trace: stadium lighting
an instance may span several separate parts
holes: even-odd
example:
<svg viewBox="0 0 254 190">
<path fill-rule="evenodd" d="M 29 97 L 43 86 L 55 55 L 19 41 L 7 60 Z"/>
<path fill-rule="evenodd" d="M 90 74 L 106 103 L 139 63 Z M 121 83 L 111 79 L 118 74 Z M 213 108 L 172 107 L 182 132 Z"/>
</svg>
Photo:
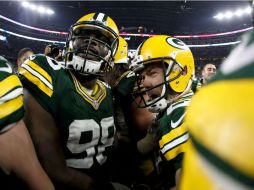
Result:
<svg viewBox="0 0 254 190">
<path fill-rule="evenodd" d="M 251 7 L 247 7 L 245 10 L 245 13 L 250 14 L 252 11 Z"/>
<path fill-rule="evenodd" d="M 39 7 L 38 5 L 25 1 L 21 1 L 21 5 L 25 8 L 29 8 L 31 10 L 35 12 L 37 12 L 41 14 L 45 14 L 52 15 L 54 14 L 54 11 L 53 10 L 46 7 L 40 5 Z"/>
<path fill-rule="evenodd" d="M 227 11 L 225 14 L 225 18 L 230 19 L 232 18 L 233 14 L 231 11 Z"/>
<path fill-rule="evenodd" d="M 235 15 L 240 17 L 240 15 L 241 17 L 244 13 L 242 9 L 238 9 L 235 13 Z"/>
<path fill-rule="evenodd" d="M 224 17 L 225 16 L 221 13 L 220 13 L 215 16 L 213 17 L 219 20 L 222 20 Z"/>
<path fill-rule="evenodd" d="M 29 6 L 29 3 L 25 1 L 23 3 L 22 1 L 22 6 L 26 8 Z"/>
<path fill-rule="evenodd" d="M 48 9 L 46 10 L 47 14 L 51 15 L 54 14 L 54 11 L 50 9 Z"/>
<path fill-rule="evenodd" d="M 30 40 L 39 41 L 53 43 L 65 44 L 67 42 L 63 41 L 57 41 L 44 39 L 38 38 L 27 36 L 20 34 L 5 30 L 1 28 L 0 27 L 0 32 L 6 33 L 12 35 L 22 38 L 24 38 Z"/>
<path fill-rule="evenodd" d="M 63 41 L 56 41 L 44 39 L 32 37 L 23 35 L 9 31 L 5 30 L 1 28 L 0 27 L 0 32 L 7 33 L 11 35 L 12 35 L 22 38 L 29 40 L 39 41 L 46 42 L 55 43 L 64 44 L 67 42 Z M 188 44 L 186 45 L 190 47 L 191 48 L 197 48 L 208 47 L 225 46 L 237 44 L 242 42 L 240 41 L 236 41 L 234 42 L 221 43 L 213 44 L 208 44 L 192 45 L 188 45 Z M 131 50 L 129 51 L 134 51 L 134 52 L 137 50 Z"/>
<path fill-rule="evenodd" d="M 38 12 L 44 14 L 46 10 L 43 6 L 39 6 L 38 8 Z"/>
<path fill-rule="evenodd" d="M 174 35 L 174 37 L 179 38 L 206 38 L 218 36 L 223 36 L 235 34 L 245 32 L 251 30 L 253 30 L 253 27 L 247 27 L 249 28 L 245 28 L 237 30 L 227 32 L 219 33 L 201 34 L 195 35 Z M 38 31 L 43 32 L 54 34 L 64 35 L 68 35 L 68 33 L 66 32 L 57 31 L 49 30 L 41 28 L 37 28 L 32 26 L 26 25 L 19 22 L 13 20 L 2 15 L 0 15 L 0 19 L 2 19 L 12 23 L 20 26 L 23 27 Z M 137 33 L 139 34 L 129 33 L 120 33 L 120 36 L 124 36 L 124 37 L 128 36 L 132 36 L 149 37 L 158 35 L 160 34 L 145 34 Z"/>
<path fill-rule="evenodd" d="M 35 5 L 34 4 L 30 4 L 29 7 L 31 10 L 35 11 L 37 9 Z"/>
<path fill-rule="evenodd" d="M 235 17 L 241 17 L 245 15 L 251 14 L 252 10 L 253 9 L 249 6 L 243 9 L 240 9 L 240 8 L 234 11 L 229 10 L 223 13 L 219 13 L 212 18 L 214 18 L 218 20 L 223 20 L 224 18 L 229 20 Z"/>
</svg>

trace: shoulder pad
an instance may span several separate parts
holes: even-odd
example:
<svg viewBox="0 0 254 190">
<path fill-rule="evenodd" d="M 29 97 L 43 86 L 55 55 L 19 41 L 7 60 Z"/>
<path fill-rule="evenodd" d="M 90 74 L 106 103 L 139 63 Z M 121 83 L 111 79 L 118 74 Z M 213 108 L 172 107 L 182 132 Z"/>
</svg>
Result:
<svg viewBox="0 0 254 190">
<path fill-rule="evenodd" d="M 10 65 L 5 61 L 5 63 L 2 59 L 0 62 L 0 114 L 0 132 L 1 132 L 8 129 L 11 124 L 13 124 L 18 121 L 22 118 L 24 113 L 23 102 L 23 89 L 21 83 L 19 79 L 16 75 L 12 74 L 12 70 Z"/>
<path fill-rule="evenodd" d="M 21 77 L 21 80 L 25 80 L 28 84 L 32 84 L 36 86 L 35 87 L 39 88 L 42 92 L 51 97 L 53 93 L 53 80 L 58 70 L 62 69 L 62 65 L 58 63 L 58 62 L 51 58 L 41 54 L 37 55 L 33 55 L 31 56 L 22 64 L 20 70 L 19 68 L 19 73 Z"/>
</svg>

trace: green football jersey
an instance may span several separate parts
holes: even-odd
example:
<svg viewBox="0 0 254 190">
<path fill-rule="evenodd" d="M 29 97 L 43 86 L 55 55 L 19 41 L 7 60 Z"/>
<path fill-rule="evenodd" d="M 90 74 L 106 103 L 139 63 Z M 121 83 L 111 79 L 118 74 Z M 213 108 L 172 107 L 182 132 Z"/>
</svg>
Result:
<svg viewBox="0 0 254 190">
<path fill-rule="evenodd" d="M 186 113 L 186 107 L 189 105 L 191 97 L 193 96 L 193 92 L 191 91 L 185 95 L 181 98 L 169 106 L 162 116 L 159 120 L 160 130 L 160 139 L 159 141 L 160 151 L 165 159 L 169 161 L 175 158 L 180 154 L 184 152 L 185 152 L 186 147 L 186 143 L 188 139 L 188 131 L 186 125 L 184 121 L 184 117 Z"/>
<path fill-rule="evenodd" d="M 106 161 L 108 150 L 111 149 L 114 142 L 114 138 L 115 128 L 113 114 L 113 101 L 110 87 L 106 84 L 98 80 L 97 81 L 92 93 L 89 93 L 80 83 L 70 70 L 64 69 L 61 64 L 49 57 L 42 55 L 34 55 L 21 66 L 20 73 L 20 77 L 23 84 L 46 111 L 50 113 L 55 120 L 60 133 L 61 141 L 67 164 L 70 167 L 84 169 L 88 169 L 98 164 L 102 164 Z"/>
<path fill-rule="evenodd" d="M 0 60 L 0 132 L 3 132 L 7 130 L 12 127 L 15 123 L 22 119 L 24 115 L 23 100 L 23 88 L 19 79 L 15 74 L 14 76 L 12 69 L 10 65 L 6 60 L 1 57 Z"/>
</svg>

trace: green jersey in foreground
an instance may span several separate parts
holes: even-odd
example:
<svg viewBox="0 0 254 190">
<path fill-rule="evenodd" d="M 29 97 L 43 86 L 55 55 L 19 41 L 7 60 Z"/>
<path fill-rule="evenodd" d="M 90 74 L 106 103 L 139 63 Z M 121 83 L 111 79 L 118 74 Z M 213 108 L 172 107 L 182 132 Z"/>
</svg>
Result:
<svg viewBox="0 0 254 190">
<path fill-rule="evenodd" d="M 107 152 L 113 146 L 115 129 L 113 115 L 113 106 L 111 92 L 110 88 L 104 83 L 98 80 L 97 81 L 94 89 L 91 93 L 83 87 L 72 72 L 63 68 L 59 63 L 52 59 L 43 55 L 34 55 L 21 66 L 20 73 L 20 77 L 23 84 L 46 111 L 50 113 L 55 120 L 60 133 L 62 149 L 63 149 L 67 164 L 70 167 L 84 169 L 88 169 L 93 166 L 103 164 L 107 158 Z"/>
</svg>

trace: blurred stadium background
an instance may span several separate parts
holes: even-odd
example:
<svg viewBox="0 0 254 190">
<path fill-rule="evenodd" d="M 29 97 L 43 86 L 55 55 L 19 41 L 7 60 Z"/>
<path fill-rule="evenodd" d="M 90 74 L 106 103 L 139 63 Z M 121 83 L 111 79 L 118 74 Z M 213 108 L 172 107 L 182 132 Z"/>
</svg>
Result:
<svg viewBox="0 0 254 190">
<path fill-rule="evenodd" d="M 227 57 L 234 45 L 240 43 L 239 37 L 245 32 L 253 29 L 252 25 L 250 5 L 249 1 L 194 1 L 181 0 L 177 1 L 98 1 L 94 2 L 90 1 L 33 1 L 29 2 L 23 1 L 0 1 L 0 54 L 4 56 L 12 62 L 16 62 L 18 51 L 25 47 L 30 47 L 37 53 L 43 53 L 46 45 L 53 42 L 58 43 L 63 49 L 67 33 L 71 24 L 75 23 L 78 18 L 90 12 L 95 12 L 99 11 L 110 15 L 117 23 L 122 36 L 128 41 L 130 50 L 133 51 L 145 39 L 152 35 L 165 34 L 178 37 L 190 46 L 195 58 L 196 68 L 197 74 L 205 63 L 211 62 L 219 66 L 223 60 Z M 46 11 L 46 7 L 51 9 Z"/>
</svg>

